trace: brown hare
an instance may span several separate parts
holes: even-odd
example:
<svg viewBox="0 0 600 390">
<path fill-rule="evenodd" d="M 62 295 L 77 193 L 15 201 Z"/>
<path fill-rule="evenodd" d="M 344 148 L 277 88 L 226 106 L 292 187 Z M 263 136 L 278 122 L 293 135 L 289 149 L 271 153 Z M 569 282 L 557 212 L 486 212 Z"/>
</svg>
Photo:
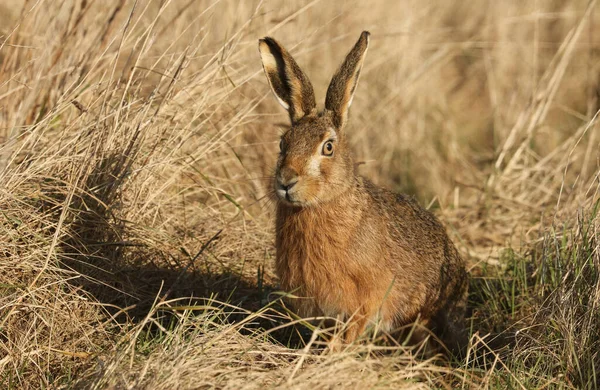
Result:
<svg viewBox="0 0 600 390">
<path fill-rule="evenodd" d="M 281 136 L 280 151 L 273 182 L 277 201 L 276 220 L 276 270 L 283 289 L 301 298 L 292 300 L 295 310 L 302 316 L 331 316 L 350 321 L 343 340 L 351 343 L 371 324 L 380 321 L 380 329 L 392 330 L 421 319 L 451 351 L 461 349 L 465 343 L 464 320 L 468 278 L 464 263 L 444 228 L 434 215 L 422 208 L 410 197 L 381 188 L 356 173 L 345 131 L 348 114 L 369 43 L 369 33 L 364 31 L 329 84 L 324 111 L 317 112 L 313 88 L 308 78 L 283 46 L 269 36 L 259 40 L 259 49 L 265 73 L 271 88 L 280 104 L 288 110 L 292 126 Z"/>
</svg>

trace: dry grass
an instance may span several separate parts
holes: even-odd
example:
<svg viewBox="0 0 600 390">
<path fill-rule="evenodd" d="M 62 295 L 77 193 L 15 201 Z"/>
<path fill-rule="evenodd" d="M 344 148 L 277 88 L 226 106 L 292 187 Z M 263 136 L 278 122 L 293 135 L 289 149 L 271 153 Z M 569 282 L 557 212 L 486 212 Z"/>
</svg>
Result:
<svg viewBox="0 0 600 390">
<path fill-rule="evenodd" d="M 371 2 L 276 1 L 19 1 L 5 0 L 0 2 L 0 383 L 2 388 L 353 388 L 495 387 L 500 388 L 595 388 L 600 380 L 600 233 L 598 229 L 600 140 L 597 122 L 600 61 L 599 8 L 591 1 L 428 2 L 379 0 Z M 320 349 L 318 334 L 291 316 L 279 302 L 273 270 L 272 205 L 264 198 L 266 181 L 277 150 L 278 135 L 288 119 L 269 94 L 257 53 L 257 38 L 271 34 L 286 44 L 313 80 L 318 98 L 323 99 L 327 81 L 361 30 L 370 29 L 373 38 L 352 110 L 349 134 L 364 175 L 394 189 L 414 194 L 443 220 L 472 269 L 470 315 L 473 345 L 465 362 L 421 359 L 413 348 L 368 342 L 336 354 Z"/>
</svg>

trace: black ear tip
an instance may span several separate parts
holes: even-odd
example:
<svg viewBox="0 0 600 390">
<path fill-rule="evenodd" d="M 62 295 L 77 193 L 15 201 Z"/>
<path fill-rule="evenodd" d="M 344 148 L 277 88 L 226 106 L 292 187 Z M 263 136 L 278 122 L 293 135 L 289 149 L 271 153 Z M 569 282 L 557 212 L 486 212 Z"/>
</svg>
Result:
<svg viewBox="0 0 600 390">
<path fill-rule="evenodd" d="M 271 52 L 279 52 L 283 51 L 281 47 L 275 39 L 271 37 L 267 36 L 259 40 L 259 49 L 262 45 L 266 45 Z"/>
<path fill-rule="evenodd" d="M 365 30 L 361 34 L 361 38 L 363 39 L 367 39 L 369 38 L 371 34 L 370 32 Z"/>
<path fill-rule="evenodd" d="M 276 44 L 276 40 L 274 38 L 267 36 L 259 40 L 259 41 L 264 42 L 270 45 Z"/>
</svg>

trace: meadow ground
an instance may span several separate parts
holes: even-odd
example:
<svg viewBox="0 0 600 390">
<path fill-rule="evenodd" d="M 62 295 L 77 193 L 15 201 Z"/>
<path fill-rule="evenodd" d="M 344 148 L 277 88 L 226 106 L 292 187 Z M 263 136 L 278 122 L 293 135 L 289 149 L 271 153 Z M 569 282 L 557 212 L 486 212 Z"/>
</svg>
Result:
<svg viewBox="0 0 600 390">
<path fill-rule="evenodd" d="M 499 1 L 335 1 L 127 0 L 101 1 L 0 0 L 0 388 L 230 388 L 597 388 L 600 381 L 600 240 L 599 207 L 600 130 L 597 123 L 600 92 L 600 10 L 594 1 L 573 0 Z M 329 78 L 363 29 L 373 34 L 347 128 L 362 174 L 385 186 L 414 195 L 442 220 L 470 268 L 469 326 L 472 343 L 463 362 L 421 357 L 417 348 L 370 339 L 335 354 L 321 348 L 319 332 L 284 308 L 274 274 L 273 204 L 264 196 L 281 132 L 289 119 L 272 97 L 261 69 L 257 39 L 270 34 L 285 44 L 312 79 L 318 100 L 322 103 Z"/>
</svg>

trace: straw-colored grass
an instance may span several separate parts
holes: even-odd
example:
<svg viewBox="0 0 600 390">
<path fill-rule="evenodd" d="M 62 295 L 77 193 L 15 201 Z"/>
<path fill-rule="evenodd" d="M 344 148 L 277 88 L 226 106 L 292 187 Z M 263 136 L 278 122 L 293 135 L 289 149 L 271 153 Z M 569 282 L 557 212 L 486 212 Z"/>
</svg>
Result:
<svg viewBox="0 0 600 390">
<path fill-rule="evenodd" d="M 594 1 L 332 1 L 128 0 L 100 1 L 0 0 L 0 388 L 426 388 L 430 387 L 553 388 L 597 388 L 600 380 L 600 243 L 599 209 L 600 131 L 597 124 L 600 90 L 600 11 Z M 465 360 L 449 362 L 440 357 L 424 357 L 413 347 L 369 340 L 335 353 L 321 347 L 320 330 L 293 316 L 281 302 L 273 267 L 273 206 L 265 196 L 282 126 L 287 126 L 287 116 L 271 96 L 258 58 L 257 39 L 270 34 L 285 44 L 311 78 L 320 102 L 333 72 L 362 29 L 371 31 L 372 38 L 347 130 L 364 175 L 385 186 L 412 194 L 440 217 L 471 269 L 468 325 L 473 338 Z"/>
</svg>

